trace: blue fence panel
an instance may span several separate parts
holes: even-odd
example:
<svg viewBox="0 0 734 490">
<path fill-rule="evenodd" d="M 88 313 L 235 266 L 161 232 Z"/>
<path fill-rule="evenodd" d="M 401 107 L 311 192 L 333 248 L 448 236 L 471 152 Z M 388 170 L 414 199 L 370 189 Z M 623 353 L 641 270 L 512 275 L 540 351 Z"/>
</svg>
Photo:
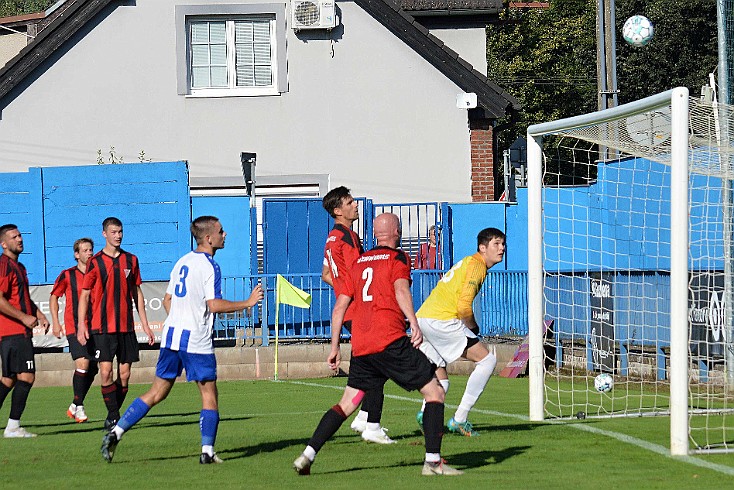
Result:
<svg viewBox="0 0 734 490">
<path fill-rule="evenodd" d="M 198 196 L 192 198 L 192 217 L 198 217 L 204 215 L 213 215 L 219 218 L 226 233 L 226 239 L 225 248 L 217 252 L 215 259 L 220 266 L 224 275 L 236 277 L 249 275 L 252 273 L 251 266 L 251 225 L 250 198 L 243 196 Z M 243 298 L 237 297 L 232 299 L 238 300 Z"/>
<path fill-rule="evenodd" d="M 115 216 L 123 222 L 125 235 L 122 248 L 139 256 L 142 278 L 147 281 L 168 279 L 171 267 L 179 257 L 190 250 L 189 226 L 191 217 L 187 166 L 185 162 L 164 162 L 114 165 L 97 165 L 74 167 L 52 167 L 43 169 L 43 221 L 45 225 L 46 252 L 46 280 L 53 281 L 59 273 L 73 263 L 72 243 L 80 237 L 89 237 L 95 241 L 95 250 L 102 248 L 101 224 L 106 217 Z"/>
<path fill-rule="evenodd" d="M 24 250 L 19 259 L 27 269 L 30 284 L 42 284 L 46 282 L 44 242 L 45 244 L 41 185 L 42 179 L 40 168 L 30 168 L 28 172 L 18 173 L 0 173 L 0 226 L 9 223 L 15 224 L 23 236 Z"/>
<path fill-rule="evenodd" d="M 486 279 L 475 302 L 475 314 L 480 326 L 480 333 L 485 336 L 523 336 L 528 334 L 528 324 L 527 273 L 523 272 L 499 271 L 495 272 L 489 271 Z"/>
</svg>

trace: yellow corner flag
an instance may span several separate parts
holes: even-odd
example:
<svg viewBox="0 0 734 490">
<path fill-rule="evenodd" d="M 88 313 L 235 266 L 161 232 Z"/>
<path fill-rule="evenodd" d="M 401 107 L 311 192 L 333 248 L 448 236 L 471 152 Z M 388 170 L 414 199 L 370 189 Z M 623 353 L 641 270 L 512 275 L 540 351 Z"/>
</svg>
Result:
<svg viewBox="0 0 734 490">
<path fill-rule="evenodd" d="M 310 294 L 294 286 L 285 279 L 282 275 L 278 274 L 276 281 L 276 304 L 286 304 L 301 308 L 310 308 L 312 298 Z"/>
</svg>

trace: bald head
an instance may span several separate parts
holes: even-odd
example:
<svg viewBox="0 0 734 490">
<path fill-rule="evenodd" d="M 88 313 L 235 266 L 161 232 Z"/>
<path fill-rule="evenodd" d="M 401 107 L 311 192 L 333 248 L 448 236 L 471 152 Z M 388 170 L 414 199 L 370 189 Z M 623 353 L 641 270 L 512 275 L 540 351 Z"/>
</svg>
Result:
<svg viewBox="0 0 734 490">
<path fill-rule="evenodd" d="M 384 213 L 379 215 L 374 219 L 373 230 L 379 246 L 387 246 L 392 248 L 396 248 L 399 242 L 401 232 L 399 219 L 397 215 L 390 213 Z"/>
</svg>

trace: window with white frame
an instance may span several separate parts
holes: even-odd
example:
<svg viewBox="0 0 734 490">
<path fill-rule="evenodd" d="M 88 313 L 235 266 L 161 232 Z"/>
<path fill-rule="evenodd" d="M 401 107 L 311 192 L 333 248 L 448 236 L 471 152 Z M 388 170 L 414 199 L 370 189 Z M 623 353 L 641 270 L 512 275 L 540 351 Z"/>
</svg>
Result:
<svg viewBox="0 0 734 490">
<path fill-rule="evenodd" d="M 275 95 L 286 91 L 285 62 L 285 11 L 283 5 L 276 4 L 220 5 L 220 11 L 208 12 L 201 6 L 177 7 L 178 94 L 209 97 Z M 210 10 L 218 6 L 209 6 Z"/>
</svg>

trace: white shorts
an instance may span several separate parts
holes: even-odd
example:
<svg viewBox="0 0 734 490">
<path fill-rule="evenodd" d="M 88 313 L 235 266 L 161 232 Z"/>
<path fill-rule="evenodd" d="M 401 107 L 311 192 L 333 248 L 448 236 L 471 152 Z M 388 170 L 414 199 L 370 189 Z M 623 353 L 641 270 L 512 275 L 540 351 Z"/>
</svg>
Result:
<svg viewBox="0 0 734 490">
<path fill-rule="evenodd" d="M 457 319 L 447 320 L 441 320 L 426 318 L 418 318 L 418 323 L 423 335 L 424 340 L 419 348 L 428 358 L 432 362 L 438 367 L 445 367 L 450 363 L 461 357 L 467 345 L 467 338 L 475 338 L 478 336 L 468 328 L 462 321 Z"/>
</svg>

